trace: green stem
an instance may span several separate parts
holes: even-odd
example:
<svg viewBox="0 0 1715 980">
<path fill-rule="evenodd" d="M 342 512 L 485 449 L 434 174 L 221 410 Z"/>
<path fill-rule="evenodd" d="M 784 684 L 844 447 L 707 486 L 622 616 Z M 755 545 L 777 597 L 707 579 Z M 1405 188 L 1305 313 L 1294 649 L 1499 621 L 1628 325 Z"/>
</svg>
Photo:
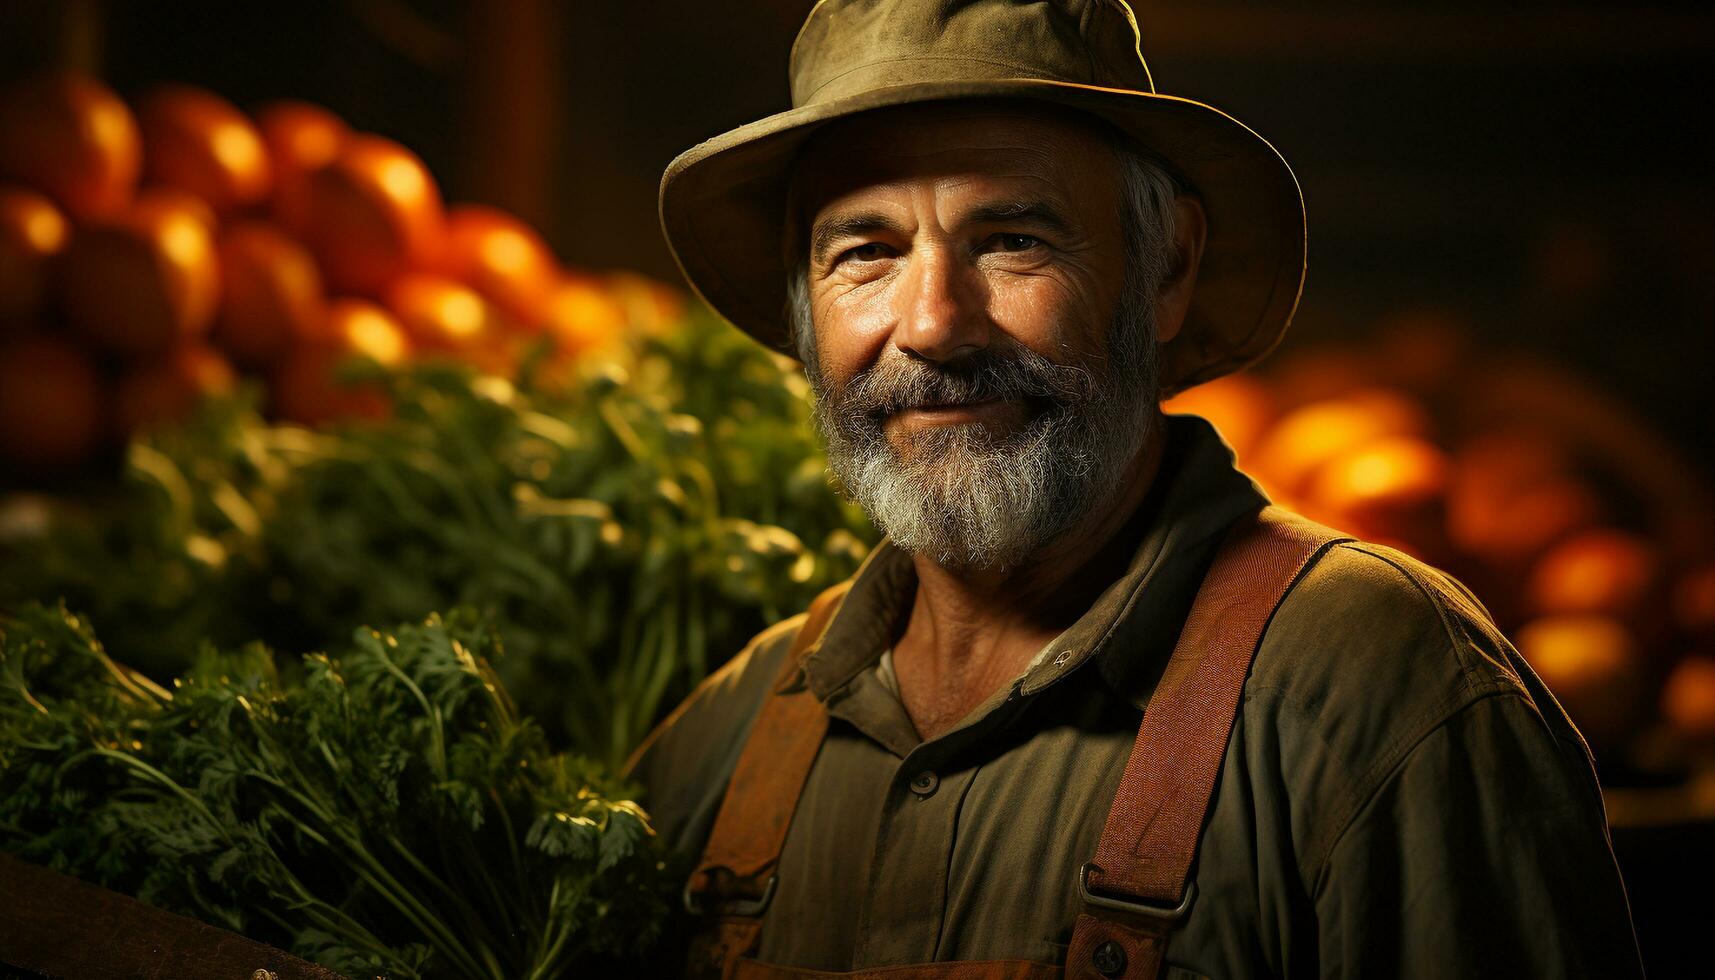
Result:
<svg viewBox="0 0 1715 980">
<path fill-rule="evenodd" d="M 636 460 L 643 461 L 650 459 L 651 455 L 648 448 L 630 424 L 609 400 L 603 399 L 597 404 L 597 411 L 626 451 Z"/>
<path fill-rule="evenodd" d="M 202 801 L 160 770 L 139 759 L 121 752 L 100 747 L 91 750 L 95 755 L 115 760 L 136 770 L 151 780 L 166 788 L 189 805 L 218 832 L 223 840 L 229 843 L 234 842 L 227 828 Z"/>
</svg>

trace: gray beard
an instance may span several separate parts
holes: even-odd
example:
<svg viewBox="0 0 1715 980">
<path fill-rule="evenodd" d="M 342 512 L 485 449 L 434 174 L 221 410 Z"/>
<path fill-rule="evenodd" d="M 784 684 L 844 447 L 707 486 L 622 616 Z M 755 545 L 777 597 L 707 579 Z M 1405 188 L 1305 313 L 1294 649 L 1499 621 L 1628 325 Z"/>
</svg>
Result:
<svg viewBox="0 0 1715 980">
<path fill-rule="evenodd" d="M 1108 337 L 1108 362 L 1100 373 L 1085 365 L 1057 364 L 1006 338 L 971 357 L 938 365 L 897 355 L 883 360 L 836 391 L 829 390 L 813 356 L 806 370 L 816 398 L 816 419 L 827 446 L 830 471 L 843 489 L 896 546 L 953 570 L 1017 568 L 1091 515 L 1111 504 L 1131 461 L 1147 440 L 1158 416 L 1159 386 L 1152 295 L 1127 287 Z M 980 423 L 938 425 L 890 440 L 883 426 L 888 416 L 902 408 L 927 403 L 956 403 L 994 398 L 1023 398 L 1033 411 L 1017 429 L 997 436 Z"/>
</svg>

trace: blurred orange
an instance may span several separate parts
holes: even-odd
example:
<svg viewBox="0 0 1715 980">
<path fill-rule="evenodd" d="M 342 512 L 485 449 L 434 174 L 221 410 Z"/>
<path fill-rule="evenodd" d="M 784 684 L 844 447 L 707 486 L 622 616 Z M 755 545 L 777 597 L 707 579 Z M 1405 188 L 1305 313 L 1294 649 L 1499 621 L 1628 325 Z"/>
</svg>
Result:
<svg viewBox="0 0 1715 980">
<path fill-rule="evenodd" d="M 567 356 L 574 356 L 615 343 L 624 336 L 627 325 L 626 311 L 598 280 L 569 274 L 557 286 L 548 302 L 546 328 L 553 339 L 558 352 Z"/>
<path fill-rule="evenodd" d="M 1623 617 L 1635 612 L 1657 582 L 1660 569 L 1659 557 L 1653 545 L 1636 535 L 1613 529 L 1599 528 L 1578 533 L 1548 551 L 1533 568 L 1527 586 L 1527 596 L 1534 609 L 1544 614 L 1602 614 Z"/>
<path fill-rule="evenodd" d="M 1372 441 L 1327 463 L 1314 476 L 1309 498 L 1335 524 L 1368 537 L 1402 541 L 1421 541 L 1440 530 L 1441 502 L 1447 486 L 1449 463 L 1440 450 L 1417 436 L 1393 436 Z"/>
<path fill-rule="evenodd" d="M 1602 504 L 1596 492 L 1573 471 L 1573 462 L 1568 452 L 1546 433 L 1515 427 L 1484 434 L 1466 442 L 1456 453 L 1448 499 L 1448 533 L 1454 544 L 1465 553 L 1502 566 L 1517 566 L 1532 559 L 1564 535 L 1598 520 Z"/>
<path fill-rule="evenodd" d="M 546 316 L 545 305 L 559 274 L 557 260 L 537 233 L 518 219 L 494 208 L 466 204 L 448 210 L 445 231 L 435 266 L 436 270 L 473 288 L 504 311 L 513 322 L 531 332 L 540 328 Z"/>
<path fill-rule="evenodd" d="M 115 427 L 120 437 L 127 438 L 161 425 L 183 421 L 205 397 L 230 395 L 236 388 L 236 375 L 230 363 L 216 351 L 204 345 L 192 342 L 130 367 L 122 375 L 115 390 Z"/>
<path fill-rule="evenodd" d="M 633 328 L 647 334 L 658 334 L 680 323 L 685 314 L 686 300 L 682 291 L 654 279 L 635 273 L 620 271 L 609 275 L 607 281 L 609 291 L 619 305 L 623 307 Z"/>
<path fill-rule="evenodd" d="M 47 291 L 51 264 L 66 246 L 70 233 L 68 224 L 58 209 L 44 196 L 20 187 L 0 187 L 0 331 L 5 330 L 8 322 L 17 323 L 40 314 Z"/>
<path fill-rule="evenodd" d="M 347 140 L 335 160 L 310 175 L 306 200 L 306 240 L 320 260 L 324 276 L 338 291 L 377 296 L 395 279 L 409 271 L 427 266 L 441 233 L 443 218 L 439 189 L 419 158 L 397 143 L 372 135 L 356 135 Z"/>
<path fill-rule="evenodd" d="M 456 352 L 471 350 L 493 340 L 499 329 L 496 310 L 479 293 L 460 282 L 443 276 L 424 273 L 413 273 L 399 278 L 386 291 L 386 304 L 398 318 L 415 348 L 425 351 Z"/>
<path fill-rule="evenodd" d="M 330 301 L 321 329 L 311 342 L 289 349 L 271 374 L 270 395 L 272 411 L 277 417 L 313 426 L 347 418 L 380 418 L 391 410 L 386 394 L 374 385 L 342 382 L 338 375 L 343 364 L 355 357 L 367 358 L 388 367 L 402 363 L 410 353 L 410 341 L 396 319 L 388 311 L 370 302 L 346 298 Z"/>
<path fill-rule="evenodd" d="M 218 212 L 226 212 L 261 201 L 270 190 L 270 162 L 260 136 L 248 118 L 229 102 L 209 91 L 185 85 L 164 85 L 153 90 L 140 101 L 138 113 L 143 136 L 147 181 L 182 189 L 199 196 Z"/>
<path fill-rule="evenodd" d="M 1517 648 L 1588 737 L 1599 745 L 1621 745 L 1639 720 L 1648 690 L 1633 638 L 1619 622 L 1603 615 L 1552 616 L 1531 622 L 1516 630 Z"/>
<path fill-rule="evenodd" d="M 1424 412 L 1412 399 L 1392 390 L 1374 388 L 1351 392 L 1337 399 L 1312 403 L 1288 413 L 1262 437 L 1253 456 L 1253 467 L 1260 479 L 1294 497 L 1304 493 L 1320 467 L 1371 442 L 1390 436 L 1419 436 L 1430 428 Z"/>
<path fill-rule="evenodd" d="M 220 225 L 219 217 L 212 206 L 202 196 L 182 188 L 159 185 L 145 188 L 139 195 L 139 200 L 147 199 L 154 206 L 170 205 L 189 214 L 206 227 L 212 236 L 218 232 Z"/>
<path fill-rule="evenodd" d="M 325 315 L 323 287 L 315 262 L 306 249 L 274 226 L 257 220 L 230 226 L 219 243 L 222 285 L 221 300 L 213 332 L 214 339 L 241 365 L 257 369 L 268 365 L 289 346 L 314 334 Z"/>
<path fill-rule="evenodd" d="M 1574 476 L 1554 476 L 1507 495 L 1486 500 L 1468 495 L 1454 495 L 1450 505 L 1450 532 L 1458 546 L 1468 554 L 1504 567 L 1514 567 L 1530 561 L 1564 536 L 1598 522 L 1604 509 L 1600 497 L 1588 483 Z"/>
<path fill-rule="evenodd" d="M 19 182 L 45 193 L 74 218 L 84 220 L 111 215 L 128 205 L 135 191 L 142 159 L 138 124 L 129 109 L 109 88 L 90 78 L 74 74 L 59 74 L 31 79 L 8 87 L 0 96 L 0 179 Z"/>
<path fill-rule="evenodd" d="M 1278 408 L 1286 410 L 1343 396 L 1351 392 L 1376 385 L 1378 381 L 1377 367 L 1367 354 L 1355 348 L 1328 346 L 1304 349 L 1286 354 L 1274 362 L 1269 372 Z"/>
<path fill-rule="evenodd" d="M 329 301 L 324 316 L 311 344 L 330 347 L 344 354 L 366 357 L 384 366 L 395 367 L 405 362 L 412 352 L 411 342 L 403 327 L 393 315 L 379 305 L 360 299 L 343 298 Z"/>
<path fill-rule="evenodd" d="M 1683 658 L 1669 675 L 1663 689 L 1661 701 L 1662 714 L 1672 729 L 1683 737 L 1697 741 L 1715 740 L 1715 658 L 1702 653 Z"/>
<path fill-rule="evenodd" d="M 28 468 L 52 469 L 75 464 L 91 456 L 103 436 L 105 408 L 100 375 L 91 357 L 64 338 L 38 333 L 0 342 L 0 459 Z"/>
<path fill-rule="evenodd" d="M 1251 374 L 1231 374 L 1203 383 L 1177 395 L 1162 404 L 1162 410 L 1167 413 L 1197 415 L 1209 421 L 1233 450 L 1242 465 L 1260 437 L 1274 419 L 1274 404 L 1269 388 Z"/>
<path fill-rule="evenodd" d="M 59 298 L 62 309 L 79 331 L 107 351 L 129 355 L 163 352 L 181 341 L 199 336 L 208 328 L 220 296 L 218 264 L 210 230 L 185 204 L 145 192 L 118 217 L 78 228 L 61 262 Z"/>
<path fill-rule="evenodd" d="M 1715 513 L 1708 481 L 1688 457 L 1626 402 L 1545 359 L 1487 357 L 1456 400 L 1448 401 L 1452 425 L 1476 432 L 1525 423 L 1576 449 L 1580 459 L 1619 491 L 1611 498 L 1616 506 L 1626 506 L 1630 515 L 1648 522 L 1658 545 L 1676 562 L 1694 562 L 1715 551 Z"/>
<path fill-rule="evenodd" d="M 332 162 L 339 154 L 350 134 L 348 126 L 330 111 L 309 103 L 290 101 L 270 103 L 257 112 L 256 122 L 269 156 L 274 182 L 273 214 L 278 222 L 295 235 L 302 236 L 306 232 L 308 183 L 311 174 Z"/>
</svg>

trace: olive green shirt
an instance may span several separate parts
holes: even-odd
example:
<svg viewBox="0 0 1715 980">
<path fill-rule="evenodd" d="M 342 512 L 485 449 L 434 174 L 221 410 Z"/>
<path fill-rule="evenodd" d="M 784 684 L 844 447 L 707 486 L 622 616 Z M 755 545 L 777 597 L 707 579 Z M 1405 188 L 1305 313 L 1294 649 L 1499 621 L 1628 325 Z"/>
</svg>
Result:
<svg viewBox="0 0 1715 980">
<path fill-rule="evenodd" d="M 1562 709 L 1462 585 L 1395 550 L 1359 542 L 1329 548 L 1291 588 L 1266 629 L 1245 687 L 1193 871 L 1197 895 L 1166 949 L 1172 977 L 1639 977 L 1641 968 L 1591 756 Z M 836 971 L 955 959 L 1017 959 L 1062 963 L 1080 904 L 1076 873 L 1092 857 L 1147 702 L 1225 528 L 1266 501 L 1209 425 L 1194 416 L 1169 416 L 1161 473 L 1125 532 L 1136 539 L 1129 568 L 1015 680 L 938 738 L 922 742 L 877 661 L 903 629 L 916 579 L 910 557 L 884 541 L 867 561 L 804 671 L 809 688 L 826 704 L 832 723 L 800 799 L 780 860 L 778 889 L 764 917 L 759 959 L 776 964 Z M 768 629 L 695 693 L 650 744 L 635 768 L 660 833 L 686 853 L 700 852 L 752 721 L 802 618 Z"/>
</svg>

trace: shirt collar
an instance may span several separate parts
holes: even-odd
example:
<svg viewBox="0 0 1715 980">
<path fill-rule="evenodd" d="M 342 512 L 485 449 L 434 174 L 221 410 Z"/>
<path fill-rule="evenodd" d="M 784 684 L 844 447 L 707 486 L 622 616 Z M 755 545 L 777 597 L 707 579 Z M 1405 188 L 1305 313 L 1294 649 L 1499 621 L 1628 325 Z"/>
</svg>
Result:
<svg viewBox="0 0 1715 980">
<path fill-rule="evenodd" d="M 1236 520 L 1268 503 L 1258 486 L 1235 466 L 1233 454 L 1208 423 L 1197 416 L 1164 416 L 1166 443 L 1157 478 L 1123 533 L 1137 535 L 1137 543 L 1125 572 L 1098 595 L 1088 610 L 1041 652 L 1017 682 L 1023 695 L 1035 694 L 1095 657 L 1103 679 L 1122 697 L 1141 707 L 1164 663 L 1222 534 Z M 805 683 L 820 700 L 827 701 L 862 672 L 872 667 L 903 629 L 913 601 L 917 577 L 911 556 L 884 538 L 860 567 L 842 604 L 819 641 L 811 646 L 804 664 Z"/>
</svg>

